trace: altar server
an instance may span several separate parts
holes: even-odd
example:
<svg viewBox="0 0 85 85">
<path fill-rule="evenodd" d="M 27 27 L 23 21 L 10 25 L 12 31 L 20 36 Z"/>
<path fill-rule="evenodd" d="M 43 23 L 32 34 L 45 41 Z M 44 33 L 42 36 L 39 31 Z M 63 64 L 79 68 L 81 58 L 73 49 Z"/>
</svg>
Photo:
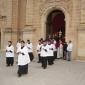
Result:
<svg viewBox="0 0 85 85">
<path fill-rule="evenodd" d="M 40 56 L 42 44 L 40 39 L 38 42 L 37 48 L 38 58 L 38 63 L 41 63 L 41 56 Z"/>
<path fill-rule="evenodd" d="M 9 66 L 11 65 L 12 67 L 14 63 L 14 48 L 11 41 L 8 41 L 8 45 L 6 47 L 6 65 Z"/>
<path fill-rule="evenodd" d="M 54 44 L 50 43 L 52 42 L 48 40 L 47 49 L 48 62 L 48 65 L 51 65 L 55 63 L 53 62 L 54 60 Z"/>
<path fill-rule="evenodd" d="M 28 72 L 28 64 L 30 63 L 30 59 L 28 54 L 28 50 L 26 46 L 25 47 L 25 42 L 23 41 L 21 41 L 21 49 L 20 47 L 17 51 L 18 57 L 18 75 L 19 77 L 23 75 L 21 74 L 27 74 Z"/>
<path fill-rule="evenodd" d="M 33 46 L 31 42 L 29 41 L 31 40 L 27 40 L 27 41 L 26 45 L 28 49 L 28 53 L 31 61 L 34 59 L 33 50 Z"/>
<path fill-rule="evenodd" d="M 21 48 L 21 40 L 20 38 L 17 42 L 16 46 L 17 50 L 20 46 Z"/>
<path fill-rule="evenodd" d="M 54 60 L 57 59 L 57 45 L 56 47 L 57 43 L 55 39 L 52 39 L 52 43 L 50 44 L 53 44 L 54 50 Z"/>
<path fill-rule="evenodd" d="M 43 44 L 41 48 L 41 55 L 40 55 L 42 59 L 42 65 L 43 69 L 46 69 L 47 67 L 47 42 L 45 41 L 43 41 Z"/>
</svg>

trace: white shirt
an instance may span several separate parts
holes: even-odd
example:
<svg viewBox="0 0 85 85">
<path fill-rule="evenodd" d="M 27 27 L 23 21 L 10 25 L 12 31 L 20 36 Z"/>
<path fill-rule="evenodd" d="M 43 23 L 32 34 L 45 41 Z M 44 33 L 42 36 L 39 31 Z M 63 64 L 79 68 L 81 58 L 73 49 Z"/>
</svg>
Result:
<svg viewBox="0 0 85 85">
<path fill-rule="evenodd" d="M 46 46 L 42 45 L 41 50 L 41 55 L 40 53 L 41 57 L 47 57 L 47 44 Z"/>
<path fill-rule="evenodd" d="M 53 43 L 54 44 L 56 45 L 56 40 L 54 40 Z"/>
<path fill-rule="evenodd" d="M 16 46 L 17 50 L 19 48 L 21 48 L 21 43 L 17 42 Z"/>
<path fill-rule="evenodd" d="M 51 45 L 47 45 L 47 56 L 53 56 L 54 54 L 54 45 L 52 43 Z"/>
<path fill-rule="evenodd" d="M 7 50 L 6 54 L 6 57 L 14 57 L 14 48 L 12 44 L 9 48 L 9 46 L 6 46 L 6 52 Z M 10 52 L 11 51 L 13 52 Z"/>
<path fill-rule="evenodd" d="M 20 47 L 17 51 L 17 53 L 20 52 L 22 52 L 18 54 L 18 65 L 25 65 L 29 63 L 30 63 L 30 59 L 28 54 L 28 50 L 26 46 L 25 46 L 21 49 Z M 24 55 L 20 54 L 23 53 L 24 53 Z"/>
<path fill-rule="evenodd" d="M 33 48 L 32 50 L 33 46 L 32 43 L 28 44 L 30 43 L 26 43 L 26 45 L 28 49 L 28 53 L 33 52 Z"/>
<path fill-rule="evenodd" d="M 72 43 L 69 43 L 67 47 L 67 51 L 72 51 L 73 46 Z"/>
<path fill-rule="evenodd" d="M 40 54 L 41 52 L 41 50 L 42 44 L 38 44 L 37 47 L 37 53 Z"/>
<path fill-rule="evenodd" d="M 53 46 L 53 50 L 56 51 L 57 51 L 57 49 L 55 45 L 56 44 L 52 44 Z"/>
</svg>

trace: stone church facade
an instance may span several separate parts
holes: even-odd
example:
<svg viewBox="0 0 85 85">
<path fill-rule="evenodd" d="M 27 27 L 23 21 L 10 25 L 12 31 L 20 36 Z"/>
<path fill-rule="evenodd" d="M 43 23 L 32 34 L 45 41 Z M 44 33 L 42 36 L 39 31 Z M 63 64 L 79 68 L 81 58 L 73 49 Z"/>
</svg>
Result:
<svg viewBox="0 0 85 85">
<path fill-rule="evenodd" d="M 70 40 L 72 40 L 73 44 L 73 49 L 72 58 L 74 59 L 85 60 L 85 4 L 84 6 L 85 0 L 1 0 L 0 3 L 0 41 L 1 47 L 0 45 L 1 50 L 4 50 L 4 48 L 6 45 L 8 40 L 12 40 L 14 45 L 15 45 L 18 39 L 22 39 L 26 41 L 28 39 L 30 39 L 32 41 L 34 48 L 34 52 L 36 55 L 36 47 L 37 41 L 41 38 L 46 38 L 46 31 L 47 27 L 46 26 L 47 18 L 50 13 L 54 11 L 59 10 L 64 14 L 65 18 L 65 38 L 67 42 Z"/>
</svg>

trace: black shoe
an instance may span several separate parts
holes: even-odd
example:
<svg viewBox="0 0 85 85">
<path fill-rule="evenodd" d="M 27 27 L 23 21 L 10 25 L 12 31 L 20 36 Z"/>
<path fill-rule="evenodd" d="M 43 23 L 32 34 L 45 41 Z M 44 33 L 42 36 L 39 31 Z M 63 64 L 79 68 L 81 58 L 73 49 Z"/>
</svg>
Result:
<svg viewBox="0 0 85 85">
<path fill-rule="evenodd" d="M 10 65 L 13 66 L 13 64 Z"/>
<path fill-rule="evenodd" d="M 43 67 L 43 69 L 46 69 L 48 67 Z"/>
<path fill-rule="evenodd" d="M 8 67 L 11 65 L 6 65 Z"/>
<path fill-rule="evenodd" d="M 40 61 L 36 62 L 39 63 L 40 63 Z"/>
<path fill-rule="evenodd" d="M 24 72 L 26 73 L 22 73 L 26 75 L 27 73 L 28 75 L 28 72 Z"/>
<path fill-rule="evenodd" d="M 45 67 L 43 65 L 40 67 Z"/>
<path fill-rule="evenodd" d="M 72 60 L 67 60 L 70 61 Z"/>
<path fill-rule="evenodd" d="M 18 77 L 21 77 L 21 74 L 18 74 Z"/>
</svg>

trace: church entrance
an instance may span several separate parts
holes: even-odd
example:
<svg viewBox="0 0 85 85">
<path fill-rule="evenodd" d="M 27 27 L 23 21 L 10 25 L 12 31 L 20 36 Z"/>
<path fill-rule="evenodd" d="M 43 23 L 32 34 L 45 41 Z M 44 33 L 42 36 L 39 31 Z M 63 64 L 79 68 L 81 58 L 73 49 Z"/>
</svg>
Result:
<svg viewBox="0 0 85 85">
<path fill-rule="evenodd" d="M 64 13 L 60 10 L 55 10 L 53 11 L 48 15 L 46 25 L 46 38 L 55 38 L 57 40 L 64 39 L 65 41 L 65 17 Z"/>
</svg>

